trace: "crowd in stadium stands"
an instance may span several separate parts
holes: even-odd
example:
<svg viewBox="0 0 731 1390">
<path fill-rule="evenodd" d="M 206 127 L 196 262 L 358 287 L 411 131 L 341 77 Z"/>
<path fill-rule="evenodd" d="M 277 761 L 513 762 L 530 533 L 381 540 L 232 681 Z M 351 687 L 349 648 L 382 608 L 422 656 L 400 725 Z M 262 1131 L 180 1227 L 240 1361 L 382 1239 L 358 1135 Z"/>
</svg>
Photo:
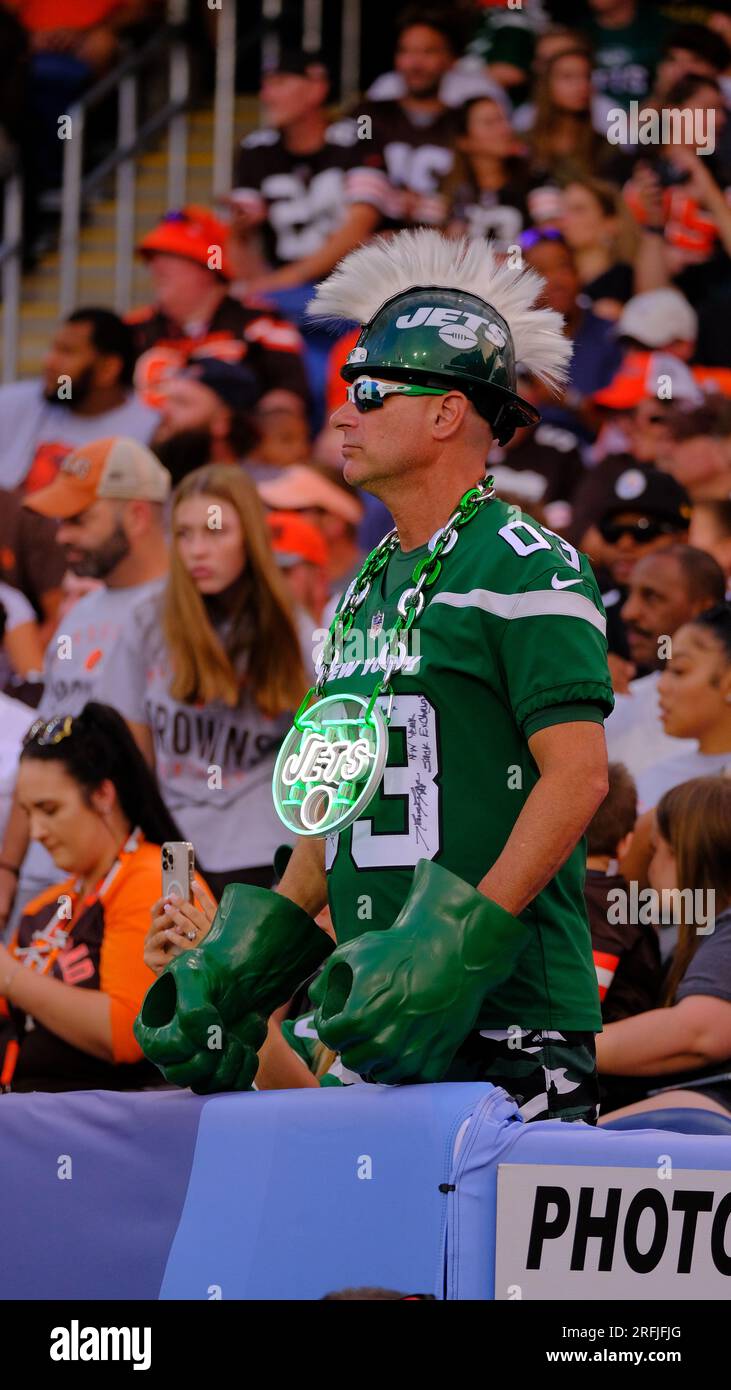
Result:
<svg viewBox="0 0 731 1390">
<path fill-rule="evenodd" d="M 137 248 L 150 273 L 149 301 L 121 320 L 109 307 L 81 306 L 57 326 L 40 379 L 0 386 L 0 928 L 0 1087 L 51 1090 L 162 1084 L 136 1047 L 131 1024 L 152 976 L 206 933 L 226 883 L 276 884 L 288 855 L 269 789 L 277 748 L 312 679 L 315 640 L 368 551 L 392 524 L 383 504 L 343 481 L 339 434 L 327 420 L 344 395 L 339 372 L 358 330 L 336 337 L 306 316 L 314 285 L 360 242 L 407 227 L 436 226 L 452 237 L 485 238 L 544 277 L 543 303 L 562 313 L 575 348 L 568 384 L 559 398 L 522 372 L 518 389 L 543 416 L 488 457 L 499 494 L 588 553 L 601 585 L 616 706 L 606 723 L 610 792 L 588 829 L 586 895 L 605 1030 L 596 1042 L 605 1113 L 669 1103 L 731 1111 L 731 338 L 731 21 L 722 6 L 701 5 L 702 23 L 677 22 L 676 4 L 618 0 L 500 5 L 480 0 L 441 9 L 399 7 L 396 49 L 360 100 L 337 107 L 324 56 L 282 48 L 261 82 L 262 123 L 239 143 L 231 194 L 216 207 L 166 209 Z M 23 78 L 0 94 L 0 154 L 25 141 L 18 112 L 33 109 L 36 130 L 49 129 L 76 93 L 115 61 L 120 35 L 155 20 L 158 8 L 145 0 L 5 0 L 0 15 L 8 73 L 15 50 L 24 55 Z M 272 1016 L 256 1082 L 265 1088 L 343 1083 L 352 1078 L 316 1037 L 306 990 Z M 159 845 L 166 839 L 192 840 L 199 866 L 193 903 L 161 899 Z M 644 144 L 635 119 L 675 107 L 691 113 L 687 125 Z M 37 142 L 32 182 L 58 183 L 58 141 Z M 618 112 L 628 114 L 624 137 L 607 138 Z M 641 908 L 671 896 L 673 911 Z"/>
</svg>

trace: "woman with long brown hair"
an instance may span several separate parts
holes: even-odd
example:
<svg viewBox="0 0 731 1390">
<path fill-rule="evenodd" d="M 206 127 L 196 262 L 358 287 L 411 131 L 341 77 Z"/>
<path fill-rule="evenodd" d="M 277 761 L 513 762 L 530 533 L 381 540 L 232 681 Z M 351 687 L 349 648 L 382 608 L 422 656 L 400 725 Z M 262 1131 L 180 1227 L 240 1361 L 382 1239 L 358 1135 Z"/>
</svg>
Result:
<svg viewBox="0 0 731 1390">
<path fill-rule="evenodd" d="M 583 297 L 601 317 L 617 319 L 622 306 L 634 293 L 634 273 L 633 264 L 639 244 L 639 233 L 624 205 L 619 189 L 610 182 L 586 176 L 571 181 L 563 191 L 561 216 L 559 223 L 565 239 L 574 254 Z"/>
<path fill-rule="evenodd" d="M 297 627 L 288 595 L 273 558 L 266 521 L 255 487 L 243 471 L 227 465 L 208 465 L 184 477 L 172 496 L 170 573 L 162 599 L 147 600 L 134 611 L 109 663 L 104 682 L 105 698 L 123 714 L 144 753 L 155 765 L 164 800 L 194 847 L 202 871 L 217 897 L 231 880 L 271 886 L 273 852 L 287 837 L 272 808 L 271 779 L 276 752 L 307 687 Z"/>
<path fill-rule="evenodd" d="M 590 52 L 580 43 L 573 48 L 561 51 L 548 61 L 536 84 L 535 115 L 528 137 L 532 169 L 536 174 L 549 175 L 564 182 L 571 178 L 584 177 L 596 172 L 602 157 L 611 148 L 592 126 L 592 62 Z"/>
<path fill-rule="evenodd" d="M 528 196 L 532 184 L 526 170 L 525 151 L 516 137 L 502 105 L 490 96 L 478 96 L 467 101 L 455 113 L 457 124 L 454 166 L 442 183 L 441 190 L 448 235 L 491 238 L 497 250 L 504 252 L 514 243 L 530 220 Z"/>
<path fill-rule="evenodd" d="M 615 1111 L 620 1098 L 644 1097 L 639 1103 L 627 1106 L 623 1113 L 669 1106 L 694 1106 L 731 1113 L 731 777 L 713 776 L 692 779 L 667 791 L 656 807 L 650 879 L 655 904 L 643 897 L 639 912 L 654 905 L 660 919 L 679 919 L 677 945 L 669 967 L 658 1008 L 607 1025 L 597 1040 L 597 1064 L 603 1082 L 607 1077 L 610 1099 L 601 1112 Z"/>
</svg>

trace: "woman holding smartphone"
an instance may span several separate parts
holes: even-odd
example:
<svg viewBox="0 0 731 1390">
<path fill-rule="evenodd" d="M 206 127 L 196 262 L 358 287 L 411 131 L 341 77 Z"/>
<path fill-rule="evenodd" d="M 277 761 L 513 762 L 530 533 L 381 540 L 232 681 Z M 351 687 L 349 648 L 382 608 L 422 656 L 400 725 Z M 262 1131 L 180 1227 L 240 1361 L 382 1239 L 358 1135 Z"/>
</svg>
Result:
<svg viewBox="0 0 731 1390">
<path fill-rule="evenodd" d="M 340 1057 L 320 1043 L 314 1030 L 312 1012 L 294 1018 L 291 1001 L 273 1012 L 268 1021 L 267 1035 L 259 1051 L 259 1065 L 254 1084 L 258 1090 L 303 1088 L 357 1082 L 360 1078 L 344 1069 Z M 216 906 L 198 882 L 194 880 L 195 901 L 186 902 L 162 896 L 153 905 L 150 912 L 151 922 L 145 942 L 144 957 L 146 964 L 155 975 L 159 975 L 173 958 L 202 944 L 214 920 Z M 334 938 L 329 912 L 326 908 L 316 920 Z"/>
<path fill-rule="evenodd" d="M 143 1058 L 131 1027 L 154 975 L 142 958 L 150 908 L 160 890 L 160 845 L 181 835 L 162 800 L 155 779 L 120 716 L 110 707 L 92 701 L 77 715 L 35 720 L 26 736 L 19 763 L 17 795 L 29 818 L 31 837 L 43 844 L 67 879 L 55 883 L 27 904 L 16 934 L 8 947 L 0 945 L 0 1091 L 58 1091 L 100 1088 L 118 1090 L 163 1084 L 159 1071 Z"/>
<path fill-rule="evenodd" d="M 201 870 L 217 899 L 229 881 L 272 886 L 274 852 L 287 836 L 273 809 L 271 780 L 278 747 L 307 688 L 298 633 L 287 590 L 273 558 L 267 525 L 256 490 L 242 469 L 211 464 L 184 477 L 172 496 L 171 569 L 164 596 L 147 600 L 134 611 L 105 669 L 102 694 L 123 714 L 140 748 L 155 768 L 165 802 L 194 848 Z"/>
</svg>

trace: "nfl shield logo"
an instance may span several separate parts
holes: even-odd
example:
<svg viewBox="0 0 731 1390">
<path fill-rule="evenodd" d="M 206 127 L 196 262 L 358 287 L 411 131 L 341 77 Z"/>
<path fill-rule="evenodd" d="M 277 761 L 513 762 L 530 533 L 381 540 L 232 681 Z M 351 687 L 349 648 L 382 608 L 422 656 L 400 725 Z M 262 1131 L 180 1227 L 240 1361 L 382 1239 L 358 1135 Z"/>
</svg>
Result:
<svg viewBox="0 0 731 1390">
<path fill-rule="evenodd" d="M 382 631 L 384 623 L 384 613 L 381 610 L 373 615 L 369 629 L 369 637 L 372 639 L 376 639 Z"/>
</svg>

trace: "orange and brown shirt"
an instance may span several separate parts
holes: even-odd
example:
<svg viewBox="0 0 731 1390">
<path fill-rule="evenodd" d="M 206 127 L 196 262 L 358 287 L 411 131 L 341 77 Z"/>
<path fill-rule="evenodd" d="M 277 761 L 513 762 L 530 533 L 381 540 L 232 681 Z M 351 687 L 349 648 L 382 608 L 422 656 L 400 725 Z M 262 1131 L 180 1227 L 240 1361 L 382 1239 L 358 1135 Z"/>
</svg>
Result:
<svg viewBox="0 0 731 1390">
<path fill-rule="evenodd" d="M 107 1062 L 79 1049 L 21 1011 L 12 1008 L 0 1033 L 0 1045 L 17 1038 L 19 1051 L 11 1084 L 12 1090 L 137 1089 L 164 1081 L 157 1069 L 144 1058 L 133 1034 L 133 1023 L 146 992 L 155 977 L 143 960 L 144 940 L 150 925 L 150 908 L 161 892 L 160 846 L 146 842 L 140 830 L 134 831 L 99 890 L 82 900 L 75 878 L 54 884 L 29 902 L 9 950 L 27 966 L 76 988 L 99 990 L 109 997 L 114 1062 Z"/>
</svg>

